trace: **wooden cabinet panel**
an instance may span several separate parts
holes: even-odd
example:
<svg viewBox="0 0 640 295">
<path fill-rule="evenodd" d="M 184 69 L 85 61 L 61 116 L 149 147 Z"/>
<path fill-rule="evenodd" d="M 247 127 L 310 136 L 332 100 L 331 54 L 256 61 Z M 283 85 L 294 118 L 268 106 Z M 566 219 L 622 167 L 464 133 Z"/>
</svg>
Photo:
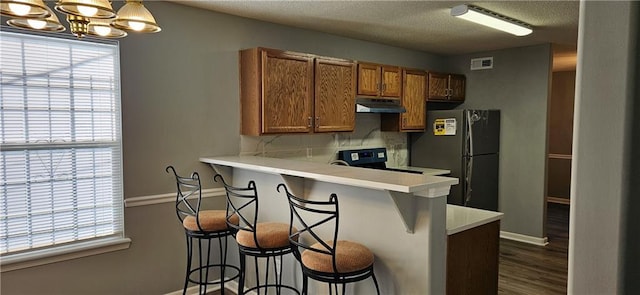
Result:
<svg viewBox="0 0 640 295">
<path fill-rule="evenodd" d="M 315 132 L 353 131 L 355 127 L 355 97 L 356 89 L 355 84 L 356 68 L 353 62 L 344 60 L 321 58 L 316 58 L 315 67 Z"/>
<path fill-rule="evenodd" d="M 357 91 L 358 95 L 377 96 L 379 92 L 381 76 L 380 72 L 382 70 L 378 65 L 361 63 L 358 66 L 358 85 Z"/>
<path fill-rule="evenodd" d="M 282 133 L 306 133 L 312 131 L 313 85 L 313 57 L 303 54 L 298 54 L 284 51 L 261 48 L 241 50 L 240 57 L 241 133 L 247 135 L 256 135 Z"/>
<path fill-rule="evenodd" d="M 275 52 L 263 51 L 263 82 L 262 119 L 263 133 L 276 133 L 311 132 L 312 92 L 312 60 L 308 57 Z"/>
<path fill-rule="evenodd" d="M 500 220 L 483 225 L 448 236 L 447 243 L 446 294 L 498 294 L 499 241 Z"/>
<path fill-rule="evenodd" d="M 402 103 L 406 110 L 406 113 L 401 113 L 401 130 L 419 130 L 421 131 L 425 129 L 426 113 L 426 73 L 419 71 L 415 71 L 405 70 L 403 74 L 404 88 L 403 90 Z"/>
<path fill-rule="evenodd" d="M 448 74 L 433 73 L 429 72 L 428 75 L 428 101 L 448 101 Z"/>
<path fill-rule="evenodd" d="M 402 70 L 400 67 L 382 66 L 382 87 L 381 91 L 380 96 L 385 97 L 393 97 L 398 98 L 401 96 L 402 82 L 401 84 Z"/>
<path fill-rule="evenodd" d="M 464 101 L 465 97 L 465 86 L 466 80 L 465 76 L 461 75 L 451 74 L 449 77 L 450 100 L 455 101 Z"/>
<path fill-rule="evenodd" d="M 381 119 L 381 129 L 384 131 L 398 131 L 413 132 L 424 131 L 426 122 L 426 91 L 427 87 L 426 80 L 426 72 L 419 70 L 410 70 L 406 69 L 402 71 L 402 78 L 403 84 L 402 91 L 401 102 L 406 111 L 405 113 L 397 114 L 382 114 Z"/>
<path fill-rule="evenodd" d="M 400 98 L 402 89 L 402 70 L 400 67 L 392 66 L 385 66 L 376 64 L 364 63 L 358 63 L 357 92 L 358 95 L 390 98 Z"/>
<path fill-rule="evenodd" d="M 466 79 L 464 75 L 440 73 L 429 72 L 428 77 L 428 92 L 427 101 L 461 102 L 465 101 L 465 88 Z"/>
</svg>

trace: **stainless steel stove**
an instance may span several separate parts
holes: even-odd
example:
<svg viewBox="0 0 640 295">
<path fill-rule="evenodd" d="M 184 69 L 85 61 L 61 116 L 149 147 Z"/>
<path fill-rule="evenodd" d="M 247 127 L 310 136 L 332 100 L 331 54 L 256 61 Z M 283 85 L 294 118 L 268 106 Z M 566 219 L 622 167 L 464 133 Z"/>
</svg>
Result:
<svg viewBox="0 0 640 295">
<path fill-rule="evenodd" d="M 391 168 L 387 167 L 386 162 L 388 158 L 386 148 L 370 148 L 366 149 L 343 150 L 338 152 L 338 160 L 343 161 L 350 166 L 376 169 L 411 173 L 418 174 L 423 174 L 420 171 Z"/>
</svg>

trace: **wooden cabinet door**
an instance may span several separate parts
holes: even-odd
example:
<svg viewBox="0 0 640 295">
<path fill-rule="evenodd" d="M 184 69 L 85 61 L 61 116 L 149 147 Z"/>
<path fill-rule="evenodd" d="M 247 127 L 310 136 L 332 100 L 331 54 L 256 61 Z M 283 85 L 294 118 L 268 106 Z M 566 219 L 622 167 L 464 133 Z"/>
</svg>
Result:
<svg viewBox="0 0 640 295">
<path fill-rule="evenodd" d="M 403 87 L 402 104 L 405 108 L 406 112 L 401 114 L 401 130 L 405 131 L 418 130 L 425 130 L 426 112 L 426 73 L 421 71 L 409 70 L 403 70 Z"/>
<path fill-rule="evenodd" d="M 351 61 L 337 59 L 323 58 L 316 58 L 315 65 L 315 132 L 353 131 L 355 127 L 355 104 L 356 88 L 355 84 L 356 68 L 355 64 Z"/>
<path fill-rule="evenodd" d="M 464 75 L 451 74 L 449 78 L 449 85 L 450 91 L 449 96 L 450 94 L 450 100 L 455 101 L 460 101 L 460 102 L 465 100 L 465 87 L 466 79 Z"/>
<path fill-rule="evenodd" d="M 302 133 L 311 132 L 312 128 L 313 76 L 313 58 L 309 56 L 292 54 L 275 50 L 262 50 L 262 132 L 266 134 L 271 133 Z"/>
<path fill-rule="evenodd" d="M 402 71 L 400 67 L 386 66 L 382 66 L 382 85 L 381 89 L 380 96 L 385 97 L 389 97 L 400 98 L 401 94 L 402 86 Z"/>
<path fill-rule="evenodd" d="M 381 86 L 381 70 L 380 66 L 374 64 L 358 63 L 358 74 L 357 93 L 358 95 L 375 96 L 379 96 L 379 90 Z"/>
<path fill-rule="evenodd" d="M 434 73 L 430 72 L 428 74 L 428 92 L 427 101 L 448 101 L 448 86 L 449 74 Z"/>
</svg>

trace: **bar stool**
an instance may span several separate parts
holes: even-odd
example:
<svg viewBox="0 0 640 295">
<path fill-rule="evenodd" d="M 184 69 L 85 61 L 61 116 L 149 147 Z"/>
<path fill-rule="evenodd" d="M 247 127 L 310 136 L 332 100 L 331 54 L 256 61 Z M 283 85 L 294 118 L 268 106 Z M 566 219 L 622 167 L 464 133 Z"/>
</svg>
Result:
<svg viewBox="0 0 640 295">
<path fill-rule="evenodd" d="M 225 291 L 225 283 L 240 277 L 240 269 L 236 266 L 227 264 L 227 238 L 235 233 L 235 228 L 227 226 L 227 221 L 238 224 L 238 216 L 226 217 L 226 210 L 201 210 L 201 184 L 199 174 L 194 171 L 190 177 L 179 176 L 173 166 L 169 166 L 165 169 L 167 173 L 172 171 L 175 176 L 177 186 L 176 205 L 176 213 L 185 230 L 187 246 L 187 266 L 183 294 L 186 294 L 189 282 L 197 284 L 199 288 L 199 294 L 206 294 L 208 285 L 220 284 L 222 295 Z M 220 263 L 211 264 L 211 239 L 218 239 Z M 193 238 L 198 241 L 199 266 L 192 269 L 193 245 Z M 212 267 L 219 269 L 220 278 L 209 282 L 209 271 Z M 203 244 L 206 240 L 206 264 L 203 260 Z M 233 269 L 236 275 L 225 277 L 228 269 Z M 192 278 L 192 274 L 198 271 L 198 279 Z"/>
<path fill-rule="evenodd" d="M 328 283 L 330 295 L 333 287 L 338 295 L 338 285 L 342 285 L 342 294 L 345 294 L 345 284 L 363 280 L 372 277 L 378 295 L 380 292 L 373 268 L 374 255 L 366 246 L 352 241 L 338 240 L 338 232 L 339 214 L 338 199 L 336 194 L 331 194 L 328 201 L 314 201 L 302 199 L 291 194 L 283 183 L 276 186 L 279 193 L 283 188 L 290 204 L 290 228 L 299 227 L 300 231 L 290 231 L 289 241 L 294 249 L 294 255 L 301 265 L 303 274 L 303 294 L 308 294 L 308 278 Z M 317 234 L 322 229 L 333 231 L 333 240 L 324 240 Z"/>
<path fill-rule="evenodd" d="M 276 294 L 280 294 L 283 288 L 299 295 L 300 293 L 295 287 L 282 284 L 282 271 L 278 272 L 276 257 L 280 257 L 281 262 L 283 256 L 292 252 L 289 242 L 289 225 L 284 223 L 266 222 L 258 222 L 258 210 L 259 200 L 255 181 L 250 181 L 246 188 L 233 187 L 226 183 L 220 174 L 214 176 L 214 181 L 223 183 L 227 196 L 227 221 L 229 226 L 237 229 L 236 240 L 238 245 L 240 258 L 240 275 L 238 293 L 240 295 L 256 290 L 259 295 L 263 288 L 266 295 L 269 289 L 276 289 Z M 246 256 L 254 257 L 256 280 L 256 285 L 244 291 L 246 275 Z M 265 279 L 261 285 L 258 267 L 258 258 L 266 258 Z M 272 261 L 275 273 L 273 282 L 269 283 L 269 270 L 270 260 Z M 234 223 L 231 217 L 239 216 L 239 223 Z"/>
</svg>

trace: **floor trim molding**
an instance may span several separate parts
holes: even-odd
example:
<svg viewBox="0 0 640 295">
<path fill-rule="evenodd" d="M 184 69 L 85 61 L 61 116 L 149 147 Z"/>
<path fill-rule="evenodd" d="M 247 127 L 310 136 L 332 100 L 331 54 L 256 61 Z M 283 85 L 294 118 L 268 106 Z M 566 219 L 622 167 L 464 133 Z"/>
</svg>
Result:
<svg viewBox="0 0 640 295">
<path fill-rule="evenodd" d="M 509 232 L 504 231 L 500 231 L 500 238 L 526 243 L 535 245 L 540 246 L 544 246 L 548 245 L 548 238 L 546 237 L 541 238 Z"/>
</svg>

